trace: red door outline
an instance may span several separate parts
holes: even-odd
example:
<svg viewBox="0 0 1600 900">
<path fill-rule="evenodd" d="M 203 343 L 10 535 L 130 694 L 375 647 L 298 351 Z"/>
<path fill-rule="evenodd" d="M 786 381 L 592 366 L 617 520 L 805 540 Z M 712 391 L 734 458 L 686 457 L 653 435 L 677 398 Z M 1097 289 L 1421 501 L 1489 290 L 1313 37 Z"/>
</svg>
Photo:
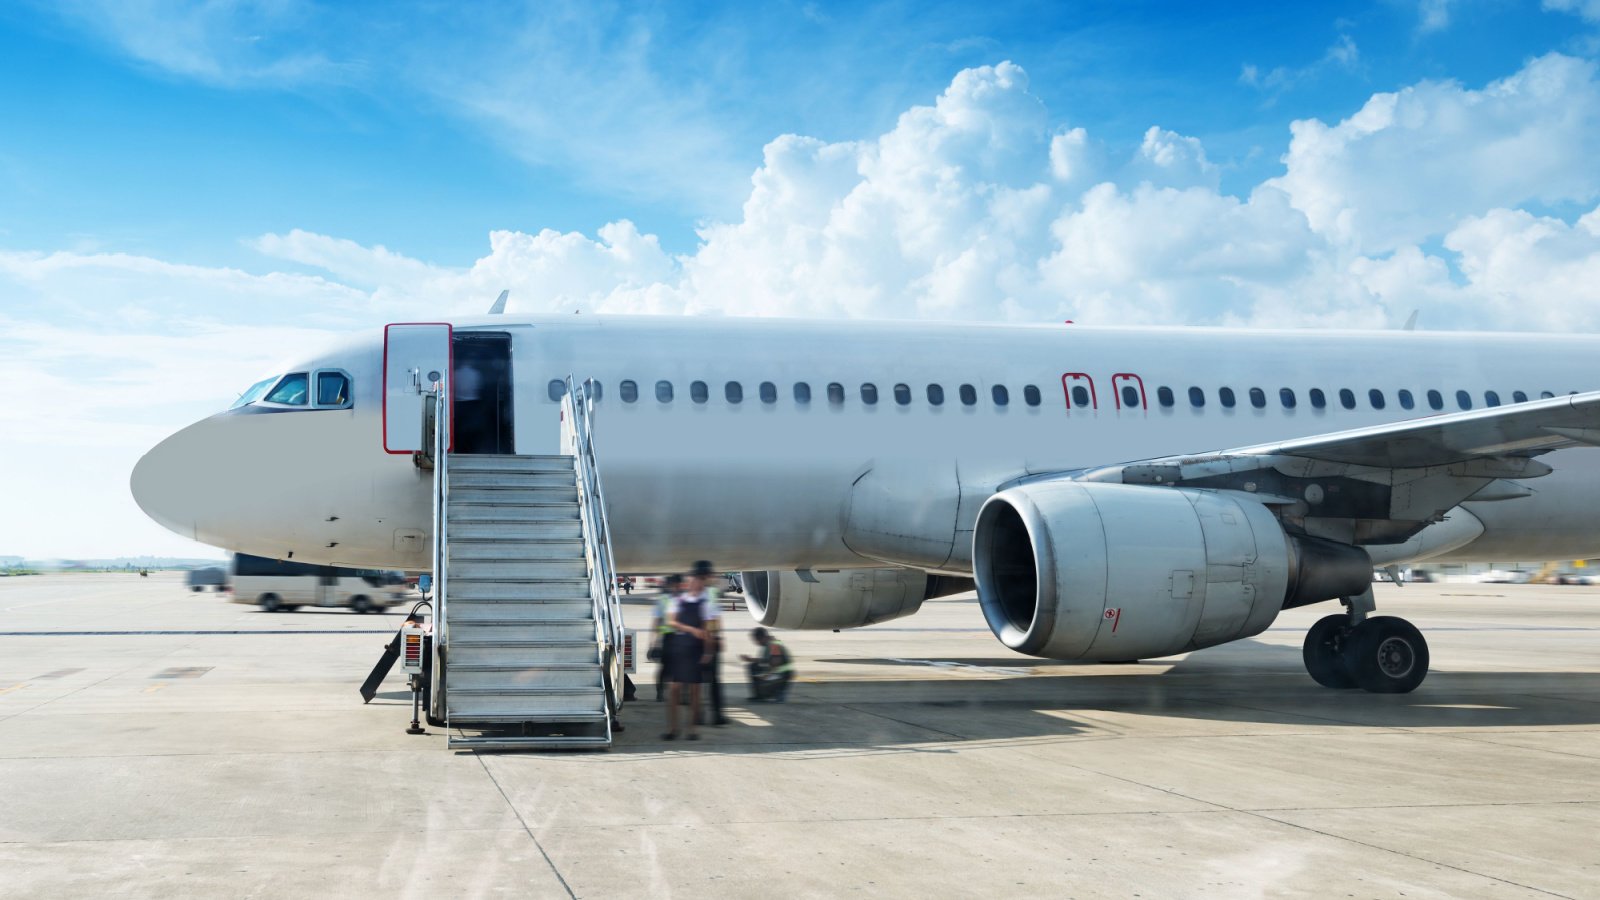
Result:
<svg viewBox="0 0 1600 900">
<path fill-rule="evenodd" d="M 380 387 L 382 408 L 382 435 L 385 452 L 392 455 L 405 455 L 413 451 L 389 449 L 387 442 L 388 383 L 389 349 L 388 332 L 391 327 L 398 325 L 419 325 L 442 326 L 447 329 L 447 339 L 449 343 L 448 360 L 449 371 L 445 373 L 446 388 L 450 395 L 449 430 L 447 452 L 453 451 L 455 428 L 455 419 L 453 365 L 454 346 L 453 341 L 453 324 L 448 322 L 397 322 L 384 325 L 384 347 Z"/>
<path fill-rule="evenodd" d="M 1119 411 L 1126 408 L 1122 402 L 1121 387 L 1130 382 L 1136 384 L 1140 402 L 1139 409 L 1147 411 L 1148 407 L 1148 400 L 1141 376 L 1131 373 L 1117 373 L 1112 376 L 1112 384 L 1114 397 Z"/>
<path fill-rule="evenodd" d="M 1097 394 L 1093 379 L 1085 373 L 1063 373 L 1062 380 L 1064 397 L 1066 408 L 1070 413 L 1074 408 L 1098 410 L 1098 401 Z M 1089 407 L 1075 406 L 1072 399 L 1071 387 L 1087 385 L 1091 400 Z"/>
</svg>

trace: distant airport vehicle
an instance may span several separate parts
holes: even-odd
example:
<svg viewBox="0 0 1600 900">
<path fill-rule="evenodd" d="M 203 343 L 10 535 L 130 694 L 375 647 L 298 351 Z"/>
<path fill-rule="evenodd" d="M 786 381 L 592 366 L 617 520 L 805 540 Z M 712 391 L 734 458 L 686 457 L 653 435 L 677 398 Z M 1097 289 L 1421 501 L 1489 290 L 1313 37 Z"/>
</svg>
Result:
<svg viewBox="0 0 1600 900">
<path fill-rule="evenodd" d="M 1010 650 L 1047 658 L 1118 661 L 1168 656 L 1261 634 L 1283 609 L 1339 599 L 1347 610 L 1318 621 L 1303 645 L 1306 668 L 1321 685 L 1407 692 L 1422 682 L 1430 660 L 1421 632 L 1401 618 L 1372 615 L 1372 569 L 1418 562 L 1600 557 L 1600 393 L 1593 374 L 1600 341 L 1591 336 L 976 325 L 584 316 L 519 320 L 493 315 L 452 324 L 397 324 L 257 383 L 232 407 L 176 433 L 145 455 L 131 477 L 137 502 L 159 523 L 201 541 L 316 563 L 430 569 L 435 503 L 419 440 L 435 391 L 449 399 L 451 460 L 558 454 L 567 386 L 592 379 L 593 437 L 618 572 L 675 572 L 704 557 L 741 574 L 747 607 L 761 624 L 786 628 L 847 629 L 913 614 L 927 598 L 976 587 L 987 624 Z"/>
<path fill-rule="evenodd" d="M 406 601 L 408 595 L 395 573 L 375 571 L 359 571 L 324 565 L 275 560 L 241 553 L 235 555 L 233 562 L 233 602 L 257 605 L 266 612 L 292 611 L 302 606 L 348 608 L 357 613 L 381 611 Z"/>
<path fill-rule="evenodd" d="M 215 591 L 223 591 L 227 583 L 227 570 L 221 567 L 206 567 L 190 570 L 187 575 L 186 583 L 192 591 L 199 592 L 208 587 Z"/>
</svg>

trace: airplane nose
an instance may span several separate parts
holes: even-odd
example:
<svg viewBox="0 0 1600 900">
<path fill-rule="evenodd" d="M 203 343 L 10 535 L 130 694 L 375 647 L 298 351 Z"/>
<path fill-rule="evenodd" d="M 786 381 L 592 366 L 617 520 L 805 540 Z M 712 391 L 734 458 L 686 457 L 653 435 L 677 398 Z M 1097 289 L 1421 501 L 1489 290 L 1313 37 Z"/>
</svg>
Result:
<svg viewBox="0 0 1600 900">
<path fill-rule="evenodd" d="M 138 461 L 130 475 L 130 489 L 137 504 L 153 520 L 172 531 L 187 538 L 199 540 L 208 506 L 221 502 L 221 498 L 207 491 L 214 479 L 207 477 L 207 469 L 216 463 L 216 458 L 207 453 L 207 433 L 216 429 L 207 419 L 186 427 L 157 444 Z"/>
</svg>

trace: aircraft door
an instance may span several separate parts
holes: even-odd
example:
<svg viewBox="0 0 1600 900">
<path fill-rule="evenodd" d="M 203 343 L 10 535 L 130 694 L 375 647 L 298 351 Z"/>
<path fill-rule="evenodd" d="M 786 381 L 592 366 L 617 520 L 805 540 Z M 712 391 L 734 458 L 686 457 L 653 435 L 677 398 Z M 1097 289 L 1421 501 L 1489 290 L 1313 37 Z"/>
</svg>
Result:
<svg viewBox="0 0 1600 900">
<path fill-rule="evenodd" d="M 1129 373 L 1119 373 L 1112 376 L 1112 386 L 1117 408 L 1122 413 L 1145 413 L 1148 408 L 1144 385 L 1140 376 Z"/>
<path fill-rule="evenodd" d="M 387 453 L 400 454 L 423 450 L 423 393 L 431 390 L 434 383 L 449 385 L 451 368 L 452 326 L 446 323 L 396 323 L 385 327 L 383 415 L 384 447 Z"/>
<path fill-rule="evenodd" d="M 1062 381 L 1066 407 L 1069 412 L 1076 411 L 1092 412 L 1098 410 L 1098 399 L 1093 379 L 1085 373 L 1065 373 L 1062 377 Z"/>
</svg>

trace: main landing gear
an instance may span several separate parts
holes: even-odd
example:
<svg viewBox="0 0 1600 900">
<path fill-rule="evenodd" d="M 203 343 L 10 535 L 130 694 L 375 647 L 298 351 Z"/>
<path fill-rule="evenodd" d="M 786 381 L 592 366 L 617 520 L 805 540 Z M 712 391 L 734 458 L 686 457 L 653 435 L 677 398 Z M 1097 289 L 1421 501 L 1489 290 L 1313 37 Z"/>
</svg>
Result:
<svg viewBox="0 0 1600 900">
<path fill-rule="evenodd" d="M 1348 608 L 1346 613 L 1327 616 L 1314 624 L 1307 634 L 1303 647 L 1304 664 L 1312 678 L 1325 687 L 1345 689 L 1357 687 L 1373 693 L 1407 693 L 1418 687 L 1426 676 L 1429 665 L 1429 650 L 1421 632 L 1405 619 L 1391 616 L 1367 616 L 1376 608 L 1371 589 L 1361 595 L 1340 600 Z"/>
</svg>

